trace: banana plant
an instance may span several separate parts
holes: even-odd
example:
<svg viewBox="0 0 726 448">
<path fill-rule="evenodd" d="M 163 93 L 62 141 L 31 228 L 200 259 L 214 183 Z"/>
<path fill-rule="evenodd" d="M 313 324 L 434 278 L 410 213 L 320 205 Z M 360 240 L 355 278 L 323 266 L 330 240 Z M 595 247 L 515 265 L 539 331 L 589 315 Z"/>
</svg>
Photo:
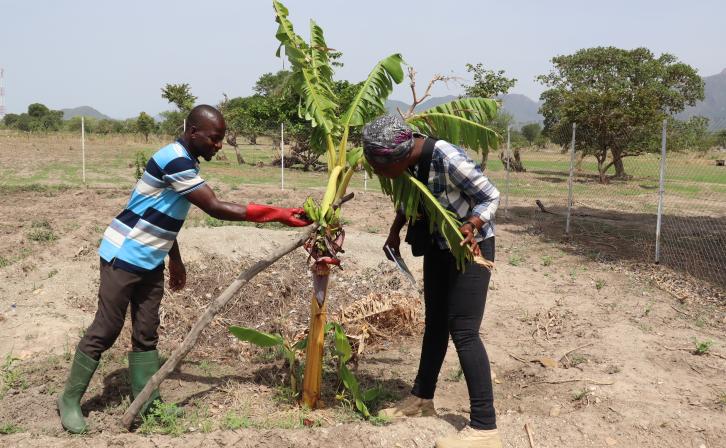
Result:
<svg viewBox="0 0 726 448">
<path fill-rule="evenodd" d="M 319 203 L 310 196 L 304 204 L 305 211 L 319 228 L 303 247 L 308 251 L 313 279 L 313 296 L 311 300 L 311 317 L 306 355 L 302 400 L 309 408 L 315 408 L 319 399 L 322 374 L 323 344 L 325 331 L 327 287 L 331 266 L 339 265 L 345 235 L 340 223 L 341 208 L 334 206 L 345 194 L 354 173 L 363 163 L 363 148 L 349 148 L 348 139 L 350 131 L 385 113 L 385 103 L 395 84 L 401 83 L 404 78 L 404 60 L 400 54 L 394 53 L 380 60 L 373 68 L 346 110 L 340 114 L 338 100 L 334 92 L 333 70 L 328 54 L 334 50 L 327 45 L 322 28 L 310 20 L 308 41 L 296 33 L 288 17 L 289 11 L 279 0 L 272 0 L 277 25 L 276 37 L 280 43 L 277 53 L 279 58 L 283 51 L 290 63 L 292 73 L 290 81 L 301 97 L 297 112 L 310 122 L 313 128 L 311 142 L 314 149 L 326 158 L 329 175 L 325 192 Z M 497 134 L 483 124 L 495 115 L 496 101 L 477 98 L 456 100 L 410 116 L 406 119 L 415 130 L 428 135 L 434 135 L 475 150 L 485 150 L 497 144 Z M 458 244 L 463 238 L 458 229 L 461 224 L 455 215 L 442 207 L 425 186 L 408 174 L 393 180 L 381 179 L 382 190 L 393 198 L 395 205 L 405 207 L 407 217 L 415 219 L 419 203 L 424 205 L 430 218 L 431 230 L 435 228 L 444 235 L 461 265 L 472 255 Z"/>
</svg>

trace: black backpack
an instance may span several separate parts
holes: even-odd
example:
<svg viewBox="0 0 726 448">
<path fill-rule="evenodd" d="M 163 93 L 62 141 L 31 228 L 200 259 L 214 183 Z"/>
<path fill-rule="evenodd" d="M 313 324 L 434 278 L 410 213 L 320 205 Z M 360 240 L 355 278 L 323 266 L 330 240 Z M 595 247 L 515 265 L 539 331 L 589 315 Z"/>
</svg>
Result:
<svg viewBox="0 0 726 448">
<path fill-rule="evenodd" d="M 429 223 L 424 206 L 420 203 L 418 212 L 420 216 L 413 223 L 409 222 L 405 242 L 411 246 L 412 255 L 417 257 L 422 256 L 429 250 L 433 243 L 433 236 L 429 231 Z M 418 162 L 416 179 L 428 187 L 428 181 L 433 151 L 437 140 L 428 136 L 424 143 L 421 155 Z"/>
</svg>

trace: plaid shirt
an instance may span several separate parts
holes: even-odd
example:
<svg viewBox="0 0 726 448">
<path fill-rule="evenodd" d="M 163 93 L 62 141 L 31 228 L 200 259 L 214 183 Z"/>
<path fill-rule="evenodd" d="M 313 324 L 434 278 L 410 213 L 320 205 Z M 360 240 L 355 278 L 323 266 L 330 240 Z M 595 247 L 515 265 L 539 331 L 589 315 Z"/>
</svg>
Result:
<svg viewBox="0 0 726 448">
<path fill-rule="evenodd" d="M 443 206 L 458 215 L 460 220 L 465 220 L 471 216 L 476 216 L 483 220 L 484 224 L 478 234 L 477 241 L 482 241 L 487 238 L 494 236 L 494 218 L 499 202 L 499 191 L 488 179 L 481 170 L 467 155 L 464 150 L 443 140 L 438 140 L 433 151 L 427 187 Z M 437 231 L 435 239 L 440 248 L 444 249 L 448 248 L 446 241 Z M 414 173 L 418 168 L 416 164 Z"/>
</svg>

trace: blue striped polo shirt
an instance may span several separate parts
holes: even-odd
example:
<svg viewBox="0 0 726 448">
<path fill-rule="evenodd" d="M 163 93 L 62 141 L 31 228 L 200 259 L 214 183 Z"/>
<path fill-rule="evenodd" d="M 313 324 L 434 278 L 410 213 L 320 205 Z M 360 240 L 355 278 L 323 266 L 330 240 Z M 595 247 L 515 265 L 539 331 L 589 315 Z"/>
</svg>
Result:
<svg viewBox="0 0 726 448">
<path fill-rule="evenodd" d="M 131 272 L 144 272 L 163 267 L 164 260 L 185 220 L 191 204 L 184 195 L 201 187 L 205 182 L 199 175 L 199 163 L 178 140 L 158 150 L 147 163 L 144 173 L 137 183 L 124 210 L 114 219 L 105 231 L 99 249 L 99 256 L 107 262 L 112 262 L 114 266 Z"/>
</svg>

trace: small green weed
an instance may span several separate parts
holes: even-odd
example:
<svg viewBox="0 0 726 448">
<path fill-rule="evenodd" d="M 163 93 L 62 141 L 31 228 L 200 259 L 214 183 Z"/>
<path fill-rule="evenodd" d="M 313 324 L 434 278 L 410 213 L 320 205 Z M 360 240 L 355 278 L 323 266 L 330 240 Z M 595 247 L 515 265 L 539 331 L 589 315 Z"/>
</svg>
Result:
<svg viewBox="0 0 726 448">
<path fill-rule="evenodd" d="M 252 426 L 247 416 L 240 416 L 232 411 L 230 411 L 225 414 L 222 424 L 222 429 L 236 430 L 242 428 L 248 428 Z"/>
<path fill-rule="evenodd" d="M 0 434 L 7 435 L 21 432 L 23 431 L 21 427 L 12 423 L 2 423 L 4 424 L 0 424 Z"/>
<path fill-rule="evenodd" d="M 463 369 L 459 366 L 456 370 L 452 370 L 449 375 L 447 379 L 448 381 L 453 382 L 458 382 L 462 379 L 463 375 Z"/>
<path fill-rule="evenodd" d="M 512 266 L 516 266 L 514 267 L 520 266 L 523 260 L 522 256 L 521 255 L 517 253 L 512 253 L 514 254 L 511 254 L 508 260 L 508 263 Z"/>
<path fill-rule="evenodd" d="M 142 433 L 147 434 L 159 433 L 180 436 L 184 431 L 184 426 L 179 416 L 180 410 L 175 403 L 162 403 L 155 407 L 153 411 L 147 415 L 142 417 L 142 423 L 138 430 Z"/>
<path fill-rule="evenodd" d="M 0 371 L 0 398 L 3 398 L 8 391 L 15 388 L 23 390 L 27 389 L 28 386 L 26 381 L 21 372 L 16 368 L 15 363 L 20 358 L 13 357 L 11 353 L 7 354 L 7 355 Z"/>
<path fill-rule="evenodd" d="M 551 256 L 547 255 L 541 257 L 541 262 L 542 266 L 546 267 L 551 266 L 552 262 L 553 261 Z"/>
<path fill-rule="evenodd" d="M 27 237 L 29 240 L 43 243 L 50 242 L 57 240 L 58 236 L 54 233 L 52 229 L 40 228 L 33 228 L 27 233 Z"/>
<path fill-rule="evenodd" d="M 590 393 L 589 389 L 583 388 L 585 389 L 578 390 L 573 393 L 572 400 L 575 401 L 581 401 L 587 397 Z"/>
<path fill-rule="evenodd" d="M 578 354 L 573 354 L 570 358 L 570 365 L 574 367 L 580 364 L 586 363 L 588 360 L 585 356 Z"/>
<path fill-rule="evenodd" d="M 602 289 L 603 289 L 606 284 L 605 280 L 601 279 L 597 279 L 595 282 L 595 286 L 598 291 Z"/>
<path fill-rule="evenodd" d="M 9 266 L 12 262 L 8 259 L 2 256 L 0 256 L 0 268 L 3 268 Z"/>
<path fill-rule="evenodd" d="M 57 269 L 53 269 L 48 273 L 47 278 L 49 279 L 56 275 L 59 271 Z"/>
<path fill-rule="evenodd" d="M 693 353 L 696 355 L 704 355 L 708 353 L 713 345 L 713 341 L 708 340 L 700 341 L 698 339 L 694 338 L 695 349 Z"/>
<path fill-rule="evenodd" d="M 210 362 L 206 360 L 203 360 L 199 362 L 198 367 L 203 373 L 207 377 L 211 376 L 212 372 L 214 368 L 214 363 Z"/>
<path fill-rule="evenodd" d="M 643 314 L 644 317 L 649 315 L 652 310 L 653 304 L 654 303 L 650 302 L 646 304 Z"/>
</svg>

